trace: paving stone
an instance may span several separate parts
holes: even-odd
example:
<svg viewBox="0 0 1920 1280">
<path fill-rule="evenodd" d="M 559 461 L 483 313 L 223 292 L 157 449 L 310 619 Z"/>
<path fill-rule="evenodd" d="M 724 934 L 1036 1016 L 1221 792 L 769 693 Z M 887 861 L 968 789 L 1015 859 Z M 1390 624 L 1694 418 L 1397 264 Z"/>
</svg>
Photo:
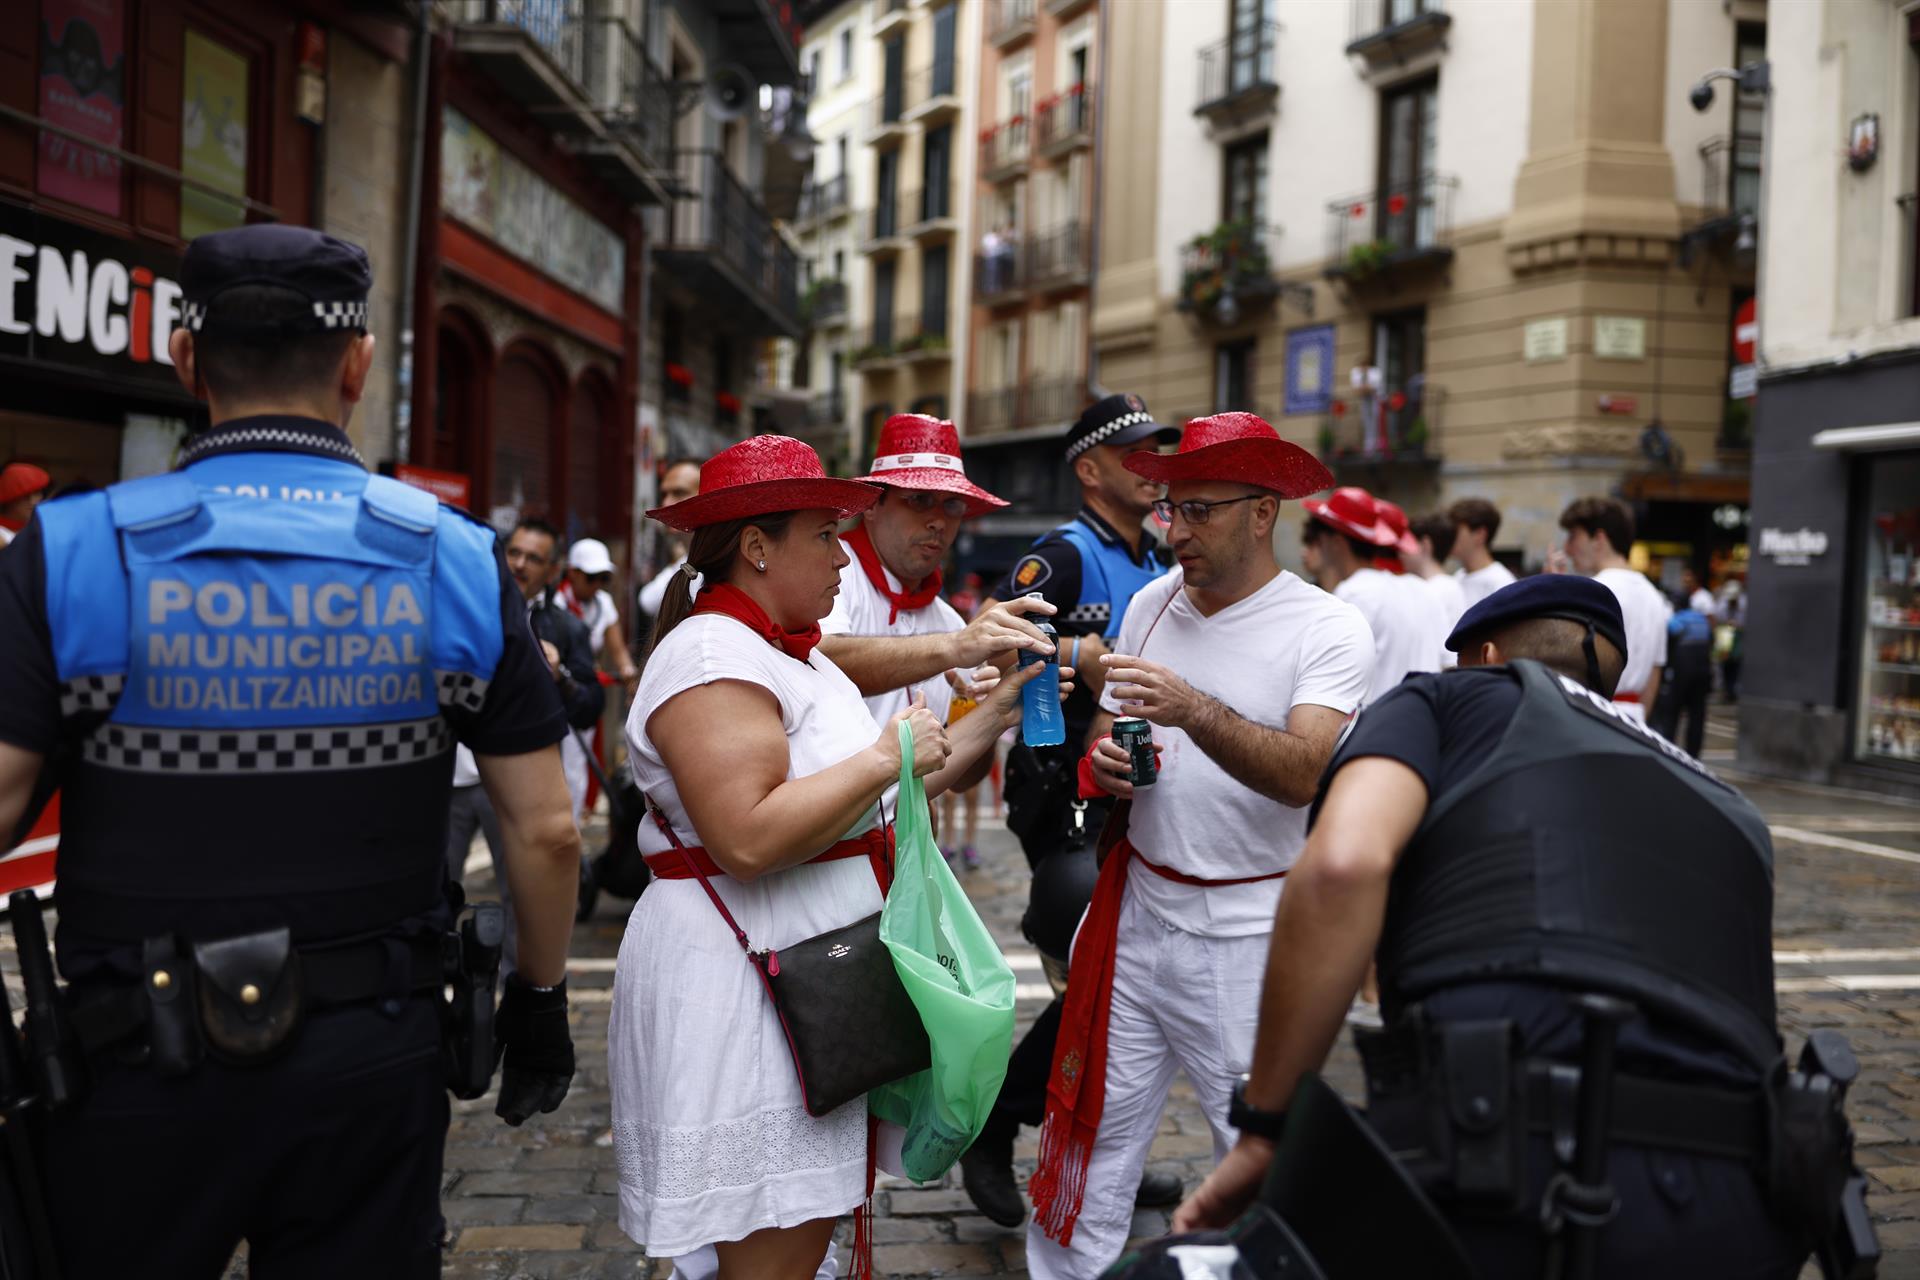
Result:
<svg viewBox="0 0 1920 1280">
<path fill-rule="evenodd" d="M 505 1225 L 519 1221 L 526 1202 L 523 1198 L 503 1196 L 472 1196 L 466 1197 L 443 1198 L 442 1212 L 450 1228 L 478 1225 Z"/>
<path fill-rule="evenodd" d="M 887 1195 L 888 1211 L 895 1216 L 972 1213 L 974 1209 L 971 1200 L 964 1191 L 911 1189 L 890 1191 Z"/>
<path fill-rule="evenodd" d="M 555 1223 L 590 1223 L 617 1216 L 617 1203 L 613 1197 L 584 1195 L 541 1197 L 528 1201 L 521 1220 L 528 1222 Z"/>
<path fill-rule="evenodd" d="M 591 1172 L 581 1170 L 551 1170 L 535 1172 L 487 1172 L 470 1174 L 463 1177 L 457 1190 L 464 1195 L 523 1195 L 527 1196 L 585 1194 L 592 1181 Z"/>
<path fill-rule="evenodd" d="M 978 1244 L 945 1244 L 876 1245 L 874 1252 L 874 1271 L 877 1276 L 899 1277 L 924 1275 L 935 1276 L 978 1275 L 994 1265 L 997 1260 L 991 1250 Z"/>
<path fill-rule="evenodd" d="M 580 1247 L 585 1234 L 582 1227 L 575 1225 L 549 1224 L 527 1224 L 523 1225 L 477 1226 L 461 1229 L 454 1243 L 454 1253 L 514 1250 L 574 1250 Z"/>
</svg>

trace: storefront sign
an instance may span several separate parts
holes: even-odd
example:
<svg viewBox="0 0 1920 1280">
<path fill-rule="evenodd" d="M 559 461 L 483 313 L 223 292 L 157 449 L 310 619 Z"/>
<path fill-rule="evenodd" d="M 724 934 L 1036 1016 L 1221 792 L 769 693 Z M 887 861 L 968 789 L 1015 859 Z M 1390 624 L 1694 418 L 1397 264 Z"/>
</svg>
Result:
<svg viewBox="0 0 1920 1280">
<path fill-rule="evenodd" d="M 1765 528 L 1760 531 L 1758 553 L 1773 559 L 1778 566 L 1804 566 L 1827 551 L 1830 539 L 1825 533 L 1804 528 L 1796 531 L 1785 531 L 1773 528 Z"/>
<path fill-rule="evenodd" d="M 1564 316 L 1528 322 L 1524 328 L 1523 353 L 1525 361 L 1530 363 L 1565 358 L 1568 348 L 1568 322 Z"/>
<path fill-rule="evenodd" d="M 122 145 L 126 84 L 124 0 L 41 0 L 41 61 L 38 96 L 40 115 L 50 123 L 113 147 Z M 122 212 L 122 167 L 118 159 L 49 130 L 39 132 L 38 187 L 40 193 L 115 217 Z"/>
<path fill-rule="evenodd" d="M 1334 365 L 1335 325 L 1323 325 L 1292 331 L 1286 335 L 1286 353 L 1284 413 L 1289 414 L 1320 413 L 1328 410 L 1332 396 L 1332 373 Z"/>
<path fill-rule="evenodd" d="M 1594 318 L 1593 347 L 1595 357 L 1606 359 L 1641 360 L 1645 355 L 1645 320 L 1639 317 L 1599 315 Z"/>
<path fill-rule="evenodd" d="M 158 248 L 100 234 L 0 200 L 0 355 L 134 379 L 182 395 L 167 353 L 167 341 L 179 321 L 178 257 Z"/>
<path fill-rule="evenodd" d="M 394 478 L 432 494 L 441 501 L 457 507 L 468 508 L 471 500 L 471 480 L 468 475 L 407 464 L 395 464 Z"/>
</svg>

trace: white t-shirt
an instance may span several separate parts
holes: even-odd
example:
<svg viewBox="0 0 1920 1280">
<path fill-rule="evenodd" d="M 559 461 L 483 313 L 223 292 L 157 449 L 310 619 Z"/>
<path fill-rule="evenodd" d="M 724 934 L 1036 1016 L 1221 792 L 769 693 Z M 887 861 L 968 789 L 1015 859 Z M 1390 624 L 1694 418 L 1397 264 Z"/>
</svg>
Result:
<svg viewBox="0 0 1920 1280">
<path fill-rule="evenodd" d="M 901 611 L 890 624 L 891 605 L 869 579 L 857 556 L 841 570 L 840 589 L 831 612 L 821 623 L 823 635 L 882 636 L 903 637 L 957 632 L 966 625 L 955 610 L 939 596 L 919 609 Z M 913 686 L 865 698 L 877 725 L 882 725 L 909 706 L 915 689 L 924 693 L 929 711 L 944 724 L 949 714 L 952 690 L 944 675 L 938 675 Z M 900 591 L 901 581 L 882 565 L 882 570 L 891 589 Z M 850 546 L 846 554 L 854 556 Z"/>
<path fill-rule="evenodd" d="M 1114 650 L 1167 666 L 1190 684 L 1258 724 L 1284 730 L 1293 707 L 1308 703 L 1346 714 L 1358 707 L 1366 691 L 1374 644 L 1359 611 L 1285 570 L 1254 594 L 1210 616 L 1202 615 L 1183 589 L 1184 574 L 1177 569 L 1142 588 L 1128 604 Z M 1212 881 L 1266 875 L 1289 868 L 1305 842 L 1307 810 L 1281 804 L 1234 779 L 1181 730 L 1155 724 L 1152 738 L 1162 749 L 1157 781 L 1135 793 L 1128 837 L 1145 858 L 1163 866 Z M 1268 932 L 1284 879 L 1264 880 L 1242 886 L 1183 886 L 1137 866 L 1129 875 L 1130 890 L 1159 918 L 1188 932 L 1216 938 Z M 1130 713 L 1113 698 L 1111 684 L 1101 697 L 1101 707 L 1122 717 Z"/>
<path fill-rule="evenodd" d="M 15 536 L 14 532 L 4 526 L 0 526 L 0 548 L 4 548 L 11 543 Z"/>
<path fill-rule="evenodd" d="M 589 629 L 590 647 L 596 656 L 600 653 L 605 635 L 619 619 L 619 614 L 612 596 L 604 590 L 596 590 L 591 600 L 582 604 L 568 586 L 563 589 L 562 604 L 571 611 L 577 603 L 580 607 L 575 613 Z"/>
<path fill-rule="evenodd" d="M 1672 610 L 1667 598 L 1642 574 L 1630 568 L 1608 568 L 1593 576 L 1615 594 L 1623 615 L 1628 646 L 1628 658 L 1616 691 L 1621 694 L 1638 694 L 1645 689 L 1654 668 L 1666 664 L 1667 626 Z M 1643 721 L 1648 708 L 1640 707 L 1640 717 Z"/>
<path fill-rule="evenodd" d="M 1357 609 L 1366 620 L 1372 635 L 1373 662 L 1365 701 L 1371 704 L 1400 683 L 1409 673 L 1438 671 L 1447 628 L 1438 599 L 1420 578 L 1363 567 L 1334 587 L 1334 595 Z"/>
<path fill-rule="evenodd" d="M 682 569 L 686 559 L 682 557 L 665 568 L 638 591 L 638 602 L 642 613 L 649 617 L 658 617 L 669 581 Z M 693 593 L 691 581 L 688 588 L 690 598 Z"/>
<path fill-rule="evenodd" d="M 1456 665 L 1459 656 L 1446 648 L 1443 643 L 1467 608 L 1464 591 L 1457 577 L 1446 573 L 1437 573 L 1420 581 L 1439 603 L 1444 626 L 1439 662 L 1442 669 Z"/>
<path fill-rule="evenodd" d="M 1516 581 L 1515 575 L 1503 564 L 1496 560 L 1480 570 L 1471 571 L 1461 570 L 1458 576 L 1465 600 L 1465 606 L 1469 608 L 1494 592 Z"/>
<path fill-rule="evenodd" d="M 778 700 L 789 747 L 789 779 L 809 776 L 841 762 L 874 743 L 877 734 L 867 707 L 852 681 L 818 648 L 806 663 L 798 662 L 726 614 L 706 613 L 689 616 L 674 629 L 649 658 L 625 728 L 635 782 L 663 812 L 684 844 L 700 845 L 671 776 L 647 732 L 647 719 L 671 698 L 692 688 L 721 680 L 740 680 L 767 688 Z M 670 846 L 653 821 L 640 823 L 638 839 L 643 852 L 658 852 Z M 869 809 L 841 838 L 859 833 L 876 825 L 877 809 Z M 882 802 L 891 814 L 894 788 L 890 787 Z"/>
</svg>

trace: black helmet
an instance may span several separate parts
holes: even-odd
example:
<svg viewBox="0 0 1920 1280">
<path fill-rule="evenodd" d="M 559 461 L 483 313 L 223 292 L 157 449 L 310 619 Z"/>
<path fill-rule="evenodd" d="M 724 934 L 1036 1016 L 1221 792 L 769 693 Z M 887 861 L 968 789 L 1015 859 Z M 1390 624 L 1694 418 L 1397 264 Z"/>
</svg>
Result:
<svg viewBox="0 0 1920 1280">
<path fill-rule="evenodd" d="M 1074 933 L 1090 902 L 1098 876 L 1095 851 L 1089 844 L 1054 852 L 1042 860 L 1034 870 L 1029 905 L 1022 922 L 1023 935 L 1046 957 L 1064 964 L 1068 960 Z"/>
</svg>

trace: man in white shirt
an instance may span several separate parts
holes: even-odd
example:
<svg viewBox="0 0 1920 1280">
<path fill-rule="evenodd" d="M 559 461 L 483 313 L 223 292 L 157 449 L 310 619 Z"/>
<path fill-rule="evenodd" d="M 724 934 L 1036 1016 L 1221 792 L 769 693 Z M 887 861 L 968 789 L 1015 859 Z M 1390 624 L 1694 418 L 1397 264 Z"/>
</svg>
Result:
<svg viewBox="0 0 1920 1280">
<path fill-rule="evenodd" d="M 1667 623 L 1673 608 L 1663 593 L 1643 574 L 1633 569 L 1625 556 L 1634 539 L 1634 519 L 1625 504 L 1611 497 L 1588 497 L 1575 500 L 1562 513 L 1559 524 L 1567 533 L 1564 557 L 1574 571 L 1596 579 L 1614 591 L 1625 622 L 1628 645 L 1627 660 L 1613 699 L 1615 705 L 1644 724 L 1657 699 L 1667 653 Z M 1558 559 L 1550 556 L 1550 567 L 1558 567 Z"/>
<path fill-rule="evenodd" d="M 1710 619 L 1714 616 L 1717 602 L 1712 592 L 1705 587 L 1694 569 L 1690 565 L 1681 570 L 1682 589 L 1686 594 L 1690 607 Z"/>
<path fill-rule="evenodd" d="M 669 463 L 662 473 L 659 491 L 659 507 L 665 508 L 699 493 L 700 464 L 692 459 L 682 458 Z M 669 544 L 674 549 L 670 562 L 638 592 L 638 603 L 643 620 L 657 617 L 669 583 L 678 575 L 685 562 L 685 544 L 674 538 Z M 693 591 L 689 583 L 689 595 Z"/>
<path fill-rule="evenodd" d="M 1515 581 L 1512 571 L 1495 559 L 1490 549 L 1501 525 L 1501 512 L 1485 498 L 1472 497 L 1457 500 L 1446 513 L 1455 525 L 1454 555 L 1462 567 L 1459 579 L 1467 608 Z"/>
<path fill-rule="evenodd" d="M 1127 1240 L 1139 1177 L 1177 1067 L 1194 1087 L 1220 1153 L 1231 1145 L 1230 1094 L 1250 1059 L 1260 986 L 1259 970 L 1284 874 L 1304 842 L 1305 810 L 1341 728 L 1366 692 L 1372 641 L 1360 613 L 1278 567 L 1271 542 L 1282 499 L 1300 498 L 1332 483 L 1325 467 L 1253 414 L 1228 413 L 1189 422 L 1179 454 L 1135 453 L 1126 468 L 1170 487 L 1159 505 L 1179 567 L 1134 594 L 1106 666 L 1095 744 L 1083 765 L 1083 784 L 1132 802 L 1108 821 L 1105 863 L 1074 949 L 1032 1196 L 1027 1265 L 1038 1280 L 1095 1277 L 1116 1259 Z M 1117 715 L 1146 718 L 1160 754 L 1157 780 L 1137 790 L 1128 783 L 1128 756 L 1104 736 Z"/>
<path fill-rule="evenodd" d="M 1362 488 L 1339 488 L 1325 500 L 1309 499 L 1302 504 L 1309 515 L 1302 536 L 1302 563 L 1320 587 L 1357 608 L 1370 626 L 1374 655 L 1365 702 L 1375 701 L 1411 673 L 1437 671 L 1448 630 L 1438 600 L 1418 578 L 1374 567 L 1377 559 L 1399 556 L 1401 537 L 1387 523 L 1376 500 Z"/>
<path fill-rule="evenodd" d="M 919 693 L 938 719 L 947 720 L 955 681 L 970 684 L 974 669 L 1020 648 L 1046 648 L 1042 634 L 1020 616 L 1029 612 L 1051 614 L 1053 606 L 1026 598 L 994 605 L 968 624 L 941 597 L 942 565 L 965 520 L 1008 505 L 967 480 L 960 459 L 958 431 L 952 422 L 920 414 L 896 414 L 883 425 L 868 482 L 882 486 L 883 496 L 841 540 L 852 561 L 844 567 L 833 610 L 823 622 L 820 647 L 860 689 L 877 723 L 884 726 Z"/>
<path fill-rule="evenodd" d="M 1439 602 L 1448 634 L 1466 610 L 1465 593 L 1459 579 L 1445 571 L 1443 566 L 1451 554 L 1456 536 L 1454 523 L 1446 513 L 1434 512 L 1413 520 L 1409 526 L 1414 548 L 1403 552 L 1402 559 L 1409 575 L 1418 578 Z M 1445 648 L 1443 637 L 1442 668 L 1457 665 L 1457 655 Z"/>
</svg>

